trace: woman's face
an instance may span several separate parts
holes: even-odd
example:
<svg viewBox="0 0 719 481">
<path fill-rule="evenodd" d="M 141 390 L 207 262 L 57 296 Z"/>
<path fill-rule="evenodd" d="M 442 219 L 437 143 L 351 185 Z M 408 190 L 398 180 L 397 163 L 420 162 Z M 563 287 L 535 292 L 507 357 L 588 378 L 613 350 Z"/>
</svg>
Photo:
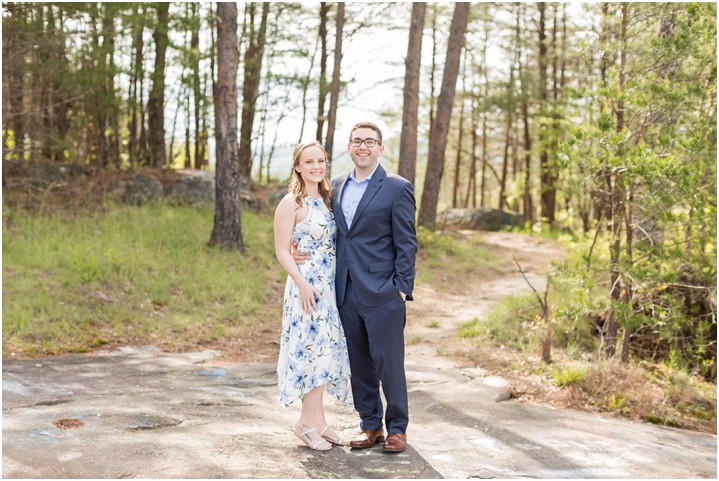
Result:
<svg viewBox="0 0 719 481">
<path fill-rule="evenodd" d="M 306 183 L 314 183 L 319 184 L 324 178 L 326 171 L 326 160 L 324 151 L 319 146 L 311 146 L 304 149 L 300 154 L 298 164 L 295 169 Z"/>
</svg>

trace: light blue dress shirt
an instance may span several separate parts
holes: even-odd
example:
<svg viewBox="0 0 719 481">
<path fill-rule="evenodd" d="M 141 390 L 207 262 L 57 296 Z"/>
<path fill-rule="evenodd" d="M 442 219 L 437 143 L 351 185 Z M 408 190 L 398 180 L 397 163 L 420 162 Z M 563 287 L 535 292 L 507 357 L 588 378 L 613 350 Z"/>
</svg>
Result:
<svg viewBox="0 0 719 481">
<path fill-rule="evenodd" d="M 357 182 L 355 175 L 355 170 L 353 169 L 350 174 L 346 184 L 342 192 L 341 207 L 349 230 L 350 229 L 358 205 L 367 187 L 379 164 L 377 163 L 371 173 L 364 180 Z"/>
</svg>

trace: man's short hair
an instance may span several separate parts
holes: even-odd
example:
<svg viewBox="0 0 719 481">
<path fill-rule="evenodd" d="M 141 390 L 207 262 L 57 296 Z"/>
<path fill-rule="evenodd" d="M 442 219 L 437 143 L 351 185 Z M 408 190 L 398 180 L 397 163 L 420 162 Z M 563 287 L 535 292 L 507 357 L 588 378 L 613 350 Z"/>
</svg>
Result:
<svg viewBox="0 0 719 481">
<path fill-rule="evenodd" d="M 360 128 L 367 128 L 373 130 L 377 133 L 379 143 L 382 144 L 382 133 L 380 129 L 376 124 L 369 122 L 358 122 L 351 128 L 349 136 L 349 142 L 353 141 L 352 140 L 352 135 L 354 131 Z"/>
</svg>

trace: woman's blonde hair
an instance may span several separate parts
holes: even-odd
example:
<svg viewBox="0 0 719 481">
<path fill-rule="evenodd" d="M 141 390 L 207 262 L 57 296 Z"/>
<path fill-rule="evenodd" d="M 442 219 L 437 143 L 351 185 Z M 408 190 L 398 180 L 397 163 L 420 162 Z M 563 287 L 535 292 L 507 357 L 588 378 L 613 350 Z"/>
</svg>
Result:
<svg viewBox="0 0 719 481">
<path fill-rule="evenodd" d="M 320 148 L 324 154 L 327 165 L 329 160 L 326 151 L 319 141 L 313 141 L 296 145 L 293 151 L 293 156 L 292 175 L 289 182 L 289 192 L 294 194 L 298 206 L 302 207 L 302 199 L 308 195 L 306 191 L 305 183 L 297 169 L 299 165 L 300 157 L 302 152 L 309 147 L 315 146 Z M 328 208 L 331 209 L 331 201 L 332 189 L 326 175 L 319 184 L 319 192 Z"/>
</svg>

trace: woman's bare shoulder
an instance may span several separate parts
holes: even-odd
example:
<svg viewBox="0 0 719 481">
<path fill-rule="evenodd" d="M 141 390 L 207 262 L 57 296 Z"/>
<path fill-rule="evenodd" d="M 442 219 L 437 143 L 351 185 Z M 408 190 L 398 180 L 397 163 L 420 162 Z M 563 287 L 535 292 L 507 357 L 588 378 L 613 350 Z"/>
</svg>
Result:
<svg viewBox="0 0 719 481">
<path fill-rule="evenodd" d="M 280 201 L 277 205 L 275 212 L 280 212 L 294 210 L 293 204 L 296 207 L 295 199 L 295 195 L 292 193 L 287 193 Z"/>
<path fill-rule="evenodd" d="M 293 192 L 289 192 L 282 198 L 278 204 L 276 209 L 276 213 L 285 213 L 296 212 L 304 207 L 304 201 L 299 204 L 296 201 L 297 197 Z"/>
</svg>

